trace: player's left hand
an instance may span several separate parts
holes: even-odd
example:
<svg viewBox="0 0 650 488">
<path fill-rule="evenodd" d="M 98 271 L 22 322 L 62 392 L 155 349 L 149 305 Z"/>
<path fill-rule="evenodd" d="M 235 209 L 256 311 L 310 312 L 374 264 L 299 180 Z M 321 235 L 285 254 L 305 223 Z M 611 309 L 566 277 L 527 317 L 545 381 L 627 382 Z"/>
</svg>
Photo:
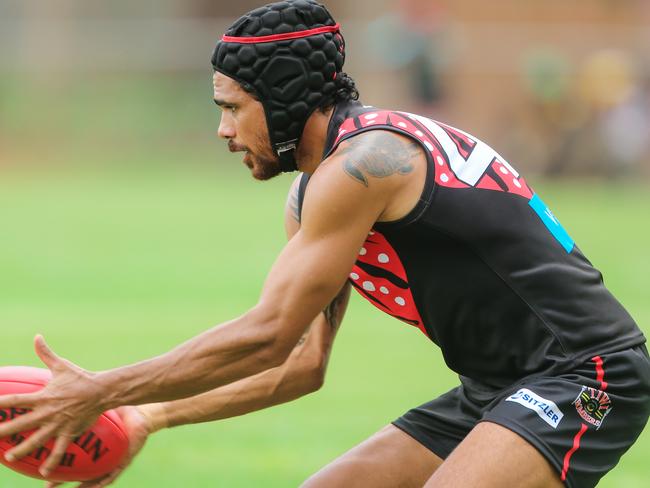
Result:
<svg viewBox="0 0 650 488">
<path fill-rule="evenodd" d="M 29 413 L 0 425 L 0 439 L 25 431 L 37 429 L 30 437 L 4 455 L 9 462 L 20 459 L 41 446 L 52 438 L 56 439 L 52 451 L 39 470 L 42 476 L 47 477 L 59 464 L 69 444 L 95 422 L 104 409 L 100 406 L 106 394 L 93 379 L 95 375 L 56 355 L 47 345 L 42 336 L 37 335 L 34 342 L 35 350 L 40 359 L 52 371 L 52 378 L 45 388 L 35 393 L 0 396 L 0 408 L 17 407 L 31 409 Z"/>
<path fill-rule="evenodd" d="M 116 480 L 131 463 L 136 455 L 140 452 L 149 436 L 153 431 L 151 424 L 138 407 L 130 406 L 125 406 L 115 410 L 121 419 L 129 440 L 129 448 L 127 454 L 118 467 L 112 472 L 101 478 L 90 481 L 83 482 L 76 485 L 77 488 L 103 488 L 108 486 Z M 44 488 L 55 488 L 64 484 L 56 482 L 47 482 Z"/>
</svg>

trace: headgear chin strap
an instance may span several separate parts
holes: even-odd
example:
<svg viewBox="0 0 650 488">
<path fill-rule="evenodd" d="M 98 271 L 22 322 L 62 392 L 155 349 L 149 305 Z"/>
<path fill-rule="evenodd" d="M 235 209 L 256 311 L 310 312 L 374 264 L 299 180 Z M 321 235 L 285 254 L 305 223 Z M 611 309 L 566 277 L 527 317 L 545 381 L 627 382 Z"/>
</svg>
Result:
<svg viewBox="0 0 650 488">
<path fill-rule="evenodd" d="M 285 143 L 274 144 L 273 148 L 279 159 L 280 167 L 283 172 L 291 172 L 297 170 L 296 152 L 298 141 L 298 139 L 292 141 L 288 141 Z"/>
<path fill-rule="evenodd" d="M 345 59 L 344 40 L 339 31 L 339 27 L 325 7 L 314 0 L 288 0 L 267 5 L 250 12 L 236 21 L 217 44 L 212 57 L 213 68 L 242 84 L 247 91 L 252 91 L 263 105 L 272 149 L 279 159 L 282 172 L 297 171 L 295 153 L 306 123 L 310 115 L 336 92 L 336 75 L 341 72 Z"/>
</svg>

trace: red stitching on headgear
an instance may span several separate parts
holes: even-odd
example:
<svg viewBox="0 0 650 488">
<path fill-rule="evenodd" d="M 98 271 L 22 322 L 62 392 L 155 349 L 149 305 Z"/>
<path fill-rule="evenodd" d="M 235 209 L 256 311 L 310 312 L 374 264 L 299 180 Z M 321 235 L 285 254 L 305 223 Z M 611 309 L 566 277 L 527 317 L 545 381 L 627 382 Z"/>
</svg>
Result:
<svg viewBox="0 0 650 488">
<path fill-rule="evenodd" d="M 254 37 L 242 37 L 228 36 L 224 35 L 222 38 L 222 42 L 248 44 L 274 42 L 301 38 L 324 33 L 337 33 L 340 29 L 340 24 L 337 23 L 333 26 L 329 26 L 288 33 Z"/>
</svg>

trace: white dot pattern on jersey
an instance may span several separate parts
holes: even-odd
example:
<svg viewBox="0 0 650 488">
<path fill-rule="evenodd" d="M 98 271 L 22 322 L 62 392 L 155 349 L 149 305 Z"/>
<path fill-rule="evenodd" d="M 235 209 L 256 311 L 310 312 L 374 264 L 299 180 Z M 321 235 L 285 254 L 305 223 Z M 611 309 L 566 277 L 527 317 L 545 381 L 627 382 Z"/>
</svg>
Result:
<svg viewBox="0 0 650 488">
<path fill-rule="evenodd" d="M 375 291 L 375 286 L 372 282 L 368 281 L 364 281 L 362 285 L 363 289 L 367 291 Z"/>
</svg>

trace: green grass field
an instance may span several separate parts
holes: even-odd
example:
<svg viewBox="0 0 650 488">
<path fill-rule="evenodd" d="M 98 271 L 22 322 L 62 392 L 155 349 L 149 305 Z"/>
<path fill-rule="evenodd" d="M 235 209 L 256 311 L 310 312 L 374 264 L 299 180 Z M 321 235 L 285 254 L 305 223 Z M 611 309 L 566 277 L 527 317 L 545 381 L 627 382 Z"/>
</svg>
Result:
<svg viewBox="0 0 650 488">
<path fill-rule="evenodd" d="M 163 352 L 204 329 L 240 314 L 255 303 L 264 277 L 283 244 L 282 210 L 290 176 L 266 183 L 253 182 L 238 161 L 224 157 L 223 165 L 196 164 L 197 157 L 189 157 L 187 165 L 99 166 L 0 168 L 0 322 L 2 329 L 2 364 L 40 365 L 31 348 L 32 337 L 40 331 L 58 353 L 88 369 L 99 370 L 137 361 Z M 439 351 L 417 330 L 381 314 L 355 295 L 334 349 L 326 386 L 317 393 L 296 402 L 240 418 L 217 423 L 178 428 L 155 435 L 117 487 L 295 487 L 310 474 L 408 409 L 455 386 L 456 378 L 444 366 Z M 641 185 L 543 184 L 532 182 L 594 264 L 603 271 L 606 282 L 646 331 L 650 331 L 650 302 L 647 291 L 650 272 L 649 187 Z M 601 487 L 648 487 L 650 431 L 646 431 L 614 472 L 601 483 Z M 0 488 L 36 487 L 41 484 L 0 468 Z"/>
</svg>

